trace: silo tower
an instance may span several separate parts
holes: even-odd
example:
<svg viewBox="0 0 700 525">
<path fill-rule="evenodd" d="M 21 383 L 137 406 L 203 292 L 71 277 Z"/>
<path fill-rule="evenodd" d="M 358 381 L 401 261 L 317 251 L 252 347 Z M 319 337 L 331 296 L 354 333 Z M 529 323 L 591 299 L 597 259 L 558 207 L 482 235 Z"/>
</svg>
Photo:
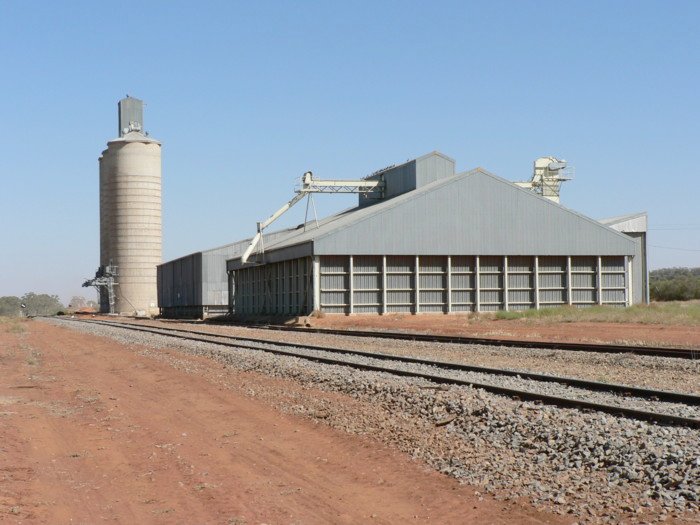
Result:
<svg viewBox="0 0 700 525">
<path fill-rule="evenodd" d="M 100 287 L 101 311 L 129 315 L 157 315 L 157 274 L 156 266 L 162 262 L 161 173 L 161 143 L 148 136 L 143 127 L 143 101 L 128 96 L 118 102 L 119 137 L 108 142 L 99 160 L 100 184 L 100 268 L 97 274 L 111 278 L 114 283 L 111 306 L 107 286 Z"/>
</svg>

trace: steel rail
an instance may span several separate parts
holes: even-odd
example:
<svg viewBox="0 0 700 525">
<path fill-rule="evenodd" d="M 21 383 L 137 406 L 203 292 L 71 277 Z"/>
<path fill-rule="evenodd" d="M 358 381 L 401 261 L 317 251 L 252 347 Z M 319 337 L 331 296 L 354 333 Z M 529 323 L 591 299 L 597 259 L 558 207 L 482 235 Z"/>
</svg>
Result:
<svg viewBox="0 0 700 525">
<path fill-rule="evenodd" d="M 634 396 L 657 401 L 678 402 L 690 405 L 700 406 L 700 396 L 678 392 L 650 389 L 618 384 L 601 382 L 523 371 L 487 367 L 437 360 L 383 353 L 303 344 L 211 333 L 210 332 L 145 325 L 150 328 L 177 333 L 187 333 L 255 343 L 265 343 L 279 346 L 361 356 L 375 359 L 395 361 L 433 366 L 451 370 L 484 373 L 489 374 L 523 378 L 545 382 L 552 382 L 597 391 L 611 392 L 625 396 Z M 139 330 L 145 327 L 128 323 L 120 323 L 108 321 L 91 321 L 93 322 L 114 325 L 136 326 Z"/>
<path fill-rule="evenodd" d="M 638 419 L 649 420 L 662 423 L 700 428 L 700 419 L 692 418 L 555 396 L 540 393 L 432 374 L 402 370 L 388 367 L 311 355 L 285 350 L 251 346 L 207 339 L 212 338 L 235 340 L 284 347 L 328 352 L 427 365 L 453 370 L 474 371 L 502 375 L 520 376 L 522 378 L 553 382 L 595 390 L 600 390 L 662 401 L 681 402 L 685 404 L 700 405 L 700 396 L 675 392 L 648 389 L 545 375 L 482 367 L 403 356 L 315 346 L 232 336 L 178 329 L 136 325 L 132 323 L 122 323 L 98 320 L 71 320 L 79 323 L 96 324 L 120 328 L 198 342 L 204 342 L 233 348 L 258 350 L 274 354 L 300 358 L 317 362 L 351 367 L 369 371 L 382 372 L 407 377 L 421 378 L 441 384 L 451 384 L 479 388 L 495 394 L 504 395 L 522 400 L 535 401 L 558 406 L 591 410 Z"/>
<path fill-rule="evenodd" d="M 391 339 L 462 344 L 476 344 L 489 346 L 546 349 L 603 353 L 630 353 L 639 355 L 654 356 L 688 359 L 700 359 L 700 349 L 669 347 L 619 345 L 599 343 L 579 343 L 544 341 L 518 340 L 441 335 L 421 333 L 334 329 L 303 327 L 284 326 L 264 324 L 259 325 L 254 324 L 222 322 L 218 324 L 230 324 L 252 328 L 280 331 L 285 331 L 361 337 L 367 337 Z"/>
</svg>

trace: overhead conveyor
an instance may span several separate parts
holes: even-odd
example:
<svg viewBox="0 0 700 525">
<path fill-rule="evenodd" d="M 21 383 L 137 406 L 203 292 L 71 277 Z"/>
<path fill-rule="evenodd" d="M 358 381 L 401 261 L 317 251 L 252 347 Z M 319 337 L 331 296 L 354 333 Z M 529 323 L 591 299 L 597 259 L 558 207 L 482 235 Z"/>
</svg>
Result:
<svg viewBox="0 0 700 525">
<path fill-rule="evenodd" d="M 265 220 L 257 223 L 257 232 L 241 257 L 241 263 L 245 265 L 262 238 L 264 230 L 298 202 L 314 193 L 366 193 L 375 192 L 383 196 L 385 184 L 383 179 L 375 180 L 324 180 L 314 179 L 312 171 L 306 171 L 302 177 L 300 186 L 295 191 L 296 195 Z"/>
</svg>

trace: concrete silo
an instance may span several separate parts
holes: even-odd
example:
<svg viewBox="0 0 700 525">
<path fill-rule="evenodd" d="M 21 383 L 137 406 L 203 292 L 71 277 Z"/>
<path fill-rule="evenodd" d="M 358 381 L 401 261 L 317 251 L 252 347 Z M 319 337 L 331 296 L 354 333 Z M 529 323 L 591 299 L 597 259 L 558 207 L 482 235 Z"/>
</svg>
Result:
<svg viewBox="0 0 700 525">
<path fill-rule="evenodd" d="M 133 315 L 148 315 L 157 314 L 157 266 L 162 260 L 161 179 L 161 144 L 147 135 L 143 130 L 143 101 L 128 97 L 119 101 L 119 138 L 109 141 L 99 160 L 100 170 L 100 267 L 97 277 L 105 277 L 112 283 L 113 295 L 110 308 L 109 286 L 103 284 L 99 287 L 101 311 Z"/>
</svg>

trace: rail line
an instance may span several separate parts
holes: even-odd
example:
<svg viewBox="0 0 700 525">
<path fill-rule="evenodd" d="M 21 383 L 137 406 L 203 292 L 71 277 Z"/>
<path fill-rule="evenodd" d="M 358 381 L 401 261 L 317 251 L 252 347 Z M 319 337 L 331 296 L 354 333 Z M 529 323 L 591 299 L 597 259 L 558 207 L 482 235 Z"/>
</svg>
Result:
<svg viewBox="0 0 700 525">
<path fill-rule="evenodd" d="M 598 343 L 579 343 L 502 339 L 461 336 L 438 335 L 419 333 L 334 329 L 286 326 L 263 324 L 232 323 L 229 321 L 218 324 L 232 324 L 252 328 L 279 331 L 286 331 L 335 335 L 392 339 L 416 341 L 467 344 L 476 344 L 488 346 L 494 346 L 547 349 L 604 353 L 627 353 L 640 355 L 690 359 L 700 359 L 700 349 L 648 346 L 619 345 Z"/>
<path fill-rule="evenodd" d="M 103 325 L 193 341 L 210 343 L 233 348 L 256 350 L 329 364 L 348 366 L 359 369 L 424 379 L 437 383 L 470 386 L 521 400 L 536 401 L 557 406 L 597 411 L 637 419 L 654 421 L 659 423 L 700 428 L 700 419 L 670 414 L 558 396 L 451 377 L 437 373 L 427 373 L 365 363 L 359 363 L 333 357 L 306 354 L 298 350 L 325 352 L 331 354 L 362 357 L 391 362 L 426 365 L 447 371 L 475 372 L 499 376 L 512 376 L 542 382 L 548 382 L 595 391 L 601 391 L 623 396 L 632 396 L 657 402 L 681 403 L 690 406 L 700 406 L 700 396 L 696 395 L 628 386 L 504 369 L 490 368 L 464 364 L 388 354 L 267 340 L 164 327 L 141 326 L 131 323 L 97 320 L 74 320 L 73 322 Z"/>
</svg>

